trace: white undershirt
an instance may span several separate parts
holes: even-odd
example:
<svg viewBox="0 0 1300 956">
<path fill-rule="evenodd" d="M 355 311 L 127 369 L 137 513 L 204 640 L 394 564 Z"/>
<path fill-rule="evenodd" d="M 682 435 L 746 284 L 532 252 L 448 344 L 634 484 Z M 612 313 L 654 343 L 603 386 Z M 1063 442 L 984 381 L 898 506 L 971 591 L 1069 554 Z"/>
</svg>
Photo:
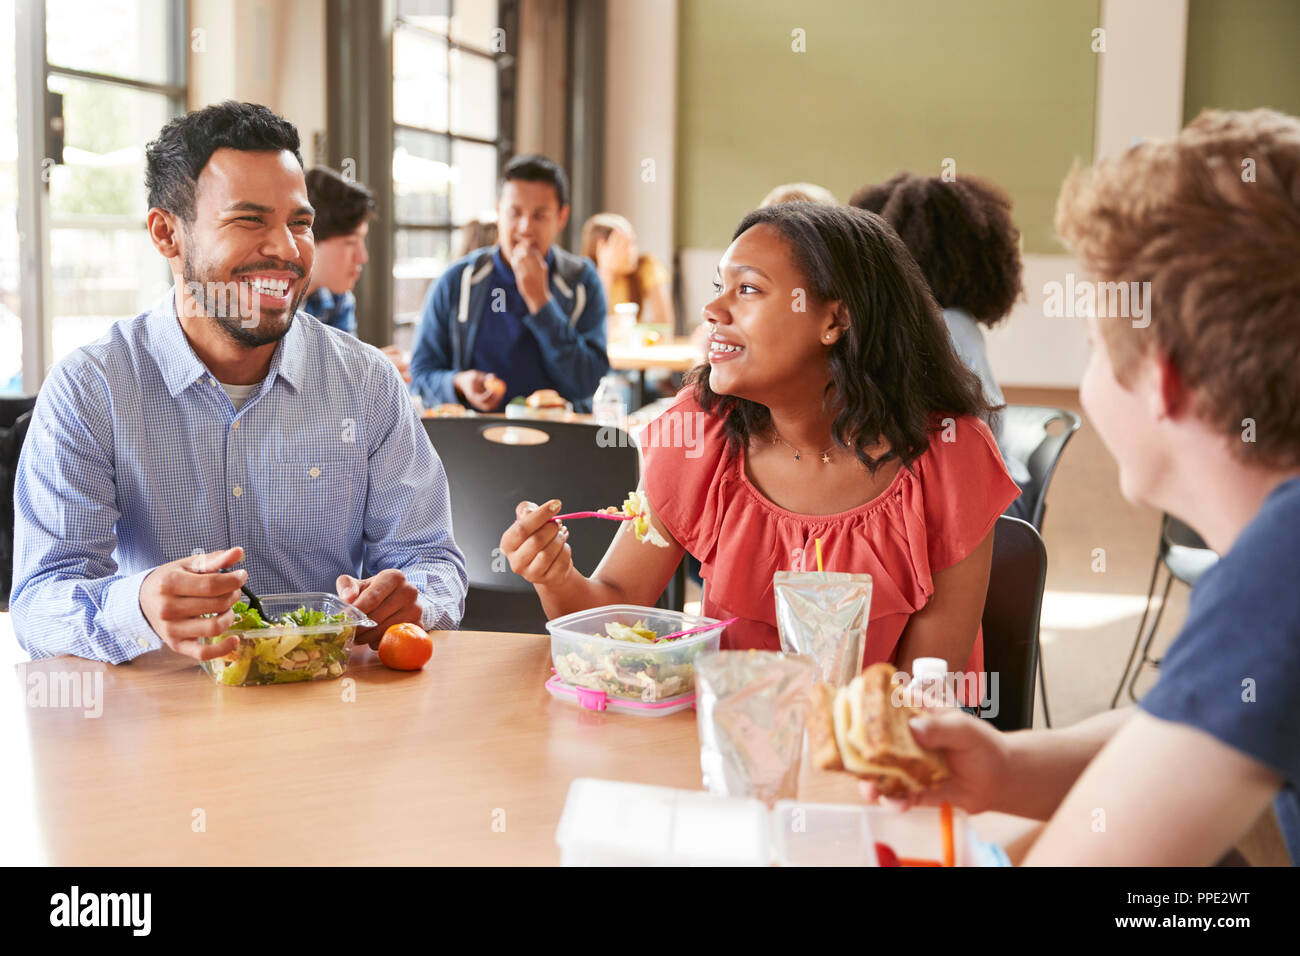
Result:
<svg viewBox="0 0 1300 956">
<path fill-rule="evenodd" d="M 263 383 L 260 382 L 249 385 L 231 385 L 224 383 L 220 383 L 222 388 L 227 394 L 231 400 L 236 410 L 239 410 L 252 392 L 258 388 Z"/>
</svg>

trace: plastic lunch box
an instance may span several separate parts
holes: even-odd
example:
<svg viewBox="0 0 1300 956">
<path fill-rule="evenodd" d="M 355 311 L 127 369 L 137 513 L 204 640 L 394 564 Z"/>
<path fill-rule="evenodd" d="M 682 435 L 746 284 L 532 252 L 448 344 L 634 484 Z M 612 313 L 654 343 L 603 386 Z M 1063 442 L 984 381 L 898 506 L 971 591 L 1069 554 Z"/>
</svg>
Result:
<svg viewBox="0 0 1300 956">
<path fill-rule="evenodd" d="M 572 782 L 557 831 L 562 866 L 653 866 L 657 865 L 744 866 L 878 866 L 875 843 L 883 843 L 908 865 L 940 865 L 943 850 L 939 809 L 918 807 L 902 813 L 876 807 L 781 800 L 770 810 L 759 800 L 715 796 L 702 792 L 580 777 Z M 956 866 L 1007 865 L 1000 849 L 979 840 L 964 811 L 953 810 L 953 845 Z"/>
<path fill-rule="evenodd" d="M 693 706 L 695 699 L 694 660 L 700 653 L 719 649 L 723 626 L 714 619 L 656 608 L 628 605 L 614 605 L 569 614 L 546 623 L 551 636 L 551 654 L 556 676 L 547 682 L 547 690 L 556 697 L 592 710 L 609 710 L 644 716 L 662 716 Z M 605 624 L 615 622 L 630 626 L 642 621 L 659 636 L 711 623 L 719 626 L 661 644 L 633 643 L 605 637 Z"/>
<path fill-rule="evenodd" d="M 263 595 L 260 599 L 267 616 L 274 618 L 302 607 L 332 614 L 346 615 L 344 622 L 306 626 L 278 626 L 248 629 L 234 628 L 217 637 L 204 639 L 205 644 L 219 643 L 231 635 L 240 636 L 240 647 L 230 655 L 201 662 L 201 667 L 219 683 L 235 686 L 297 682 L 340 677 L 346 670 L 357 626 L 370 627 L 376 625 L 363 612 L 328 592 L 300 592 Z"/>
</svg>

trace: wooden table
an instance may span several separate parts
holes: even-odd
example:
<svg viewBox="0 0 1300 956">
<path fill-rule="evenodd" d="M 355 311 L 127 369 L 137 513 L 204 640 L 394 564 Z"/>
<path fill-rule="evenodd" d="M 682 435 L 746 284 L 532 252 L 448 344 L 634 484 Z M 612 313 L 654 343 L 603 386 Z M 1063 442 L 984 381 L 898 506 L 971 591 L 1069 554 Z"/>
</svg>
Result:
<svg viewBox="0 0 1300 956">
<path fill-rule="evenodd" d="M 542 685 L 550 674 L 549 641 L 540 636 L 476 632 L 435 632 L 435 656 L 423 672 L 399 673 L 384 668 L 370 649 L 355 650 L 345 679 L 306 684 L 243 688 L 218 686 L 190 660 L 168 651 L 148 653 L 129 665 L 112 666 L 65 657 L 17 665 L 0 683 L 0 713 L 5 720 L 7 796 L 27 805 L 6 817 L 6 830 L 26 838 L 34 858 L 20 859 L 12 841 L 4 862 L 46 862 L 57 865 L 390 864 L 557 864 L 555 832 L 569 785 L 575 777 L 588 776 L 698 789 L 701 785 L 694 711 L 653 719 L 584 711 L 551 698 Z M 80 710 L 23 706 L 32 685 L 56 675 L 85 672 L 102 679 L 102 716 L 87 719 Z M 839 802 L 854 801 L 855 785 L 847 775 L 807 771 L 800 797 Z M 1005 839 L 1025 829 L 1019 818 L 984 813 L 974 820 L 985 839 Z"/>
<path fill-rule="evenodd" d="M 637 408 L 645 403 L 645 372 L 651 369 L 660 369 L 675 372 L 687 371 L 705 361 L 699 345 L 684 337 L 651 345 L 612 343 L 607 346 L 607 354 L 612 369 L 623 371 L 637 371 L 637 393 L 634 397 L 633 407 Z"/>
</svg>

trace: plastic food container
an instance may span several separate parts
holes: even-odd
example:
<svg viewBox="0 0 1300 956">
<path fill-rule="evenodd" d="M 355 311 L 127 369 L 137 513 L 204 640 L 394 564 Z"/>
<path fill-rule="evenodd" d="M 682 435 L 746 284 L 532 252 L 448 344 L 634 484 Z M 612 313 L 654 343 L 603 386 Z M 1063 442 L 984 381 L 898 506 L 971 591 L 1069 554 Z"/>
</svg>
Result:
<svg viewBox="0 0 1300 956">
<path fill-rule="evenodd" d="M 546 623 L 551 636 L 552 661 L 561 685 L 602 693 L 607 702 L 672 703 L 680 710 L 694 703 L 695 678 L 694 661 L 701 652 L 718 650 L 724 625 L 714 619 L 655 608 L 630 605 L 616 605 L 572 613 Z M 615 622 L 629 626 L 642 622 L 659 636 L 707 624 L 718 624 L 714 628 L 661 643 L 635 643 L 606 637 L 605 624 Z M 672 711 L 636 708 L 627 712 L 653 716 Z M 574 702 L 592 709 L 604 709 L 589 698 L 586 705 L 574 695 Z"/>
<path fill-rule="evenodd" d="M 572 782 L 556 834 L 563 866 L 770 866 L 878 866 L 876 843 L 885 844 L 907 866 L 938 866 L 943 855 L 939 809 L 917 807 L 902 813 L 876 807 L 780 800 L 771 811 L 758 799 L 714 796 L 704 792 L 581 777 Z M 1007 866 L 1001 850 L 978 839 L 964 811 L 953 811 L 955 866 Z"/>
<path fill-rule="evenodd" d="M 694 707 L 696 699 L 695 691 L 662 700 L 650 702 L 615 699 L 611 700 L 605 691 L 569 684 L 554 675 L 545 685 L 548 692 L 555 697 L 588 710 L 608 711 L 646 717 L 660 717 Z"/>
<path fill-rule="evenodd" d="M 376 625 L 365 614 L 336 596 L 325 592 L 301 592 L 264 595 L 260 600 L 268 617 L 278 619 L 282 614 L 303 608 L 331 615 L 343 615 L 343 620 L 306 626 L 290 625 L 261 628 L 233 628 L 220 636 L 202 639 L 205 644 L 220 643 L 233 634 L 240 638 L 240 646 L 229 655 L 201 662 L 201 667 L 219 683 L 234 686 L 286 683 L 337 678 L 346 671 L 351 647 L 358 626 L 368 627 Z"/>
</svg>

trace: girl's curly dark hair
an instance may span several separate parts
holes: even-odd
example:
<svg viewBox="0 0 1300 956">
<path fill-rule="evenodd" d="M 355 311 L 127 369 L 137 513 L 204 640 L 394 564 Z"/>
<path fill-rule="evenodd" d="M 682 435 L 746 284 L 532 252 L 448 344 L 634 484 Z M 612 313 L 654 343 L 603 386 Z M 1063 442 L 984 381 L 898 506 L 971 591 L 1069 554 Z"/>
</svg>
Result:
<svg viewBox="0 0 1300 956">
<path fill-rule="evenodd" d="M 899 172 L 882 184 L 864 186 L 851 197 L 848 204 L 880 215 L 891 224 L 905 242 L 942 308 L 960 308 L 990 328 L 1006 317 L 1021 291 L 1022 264 L 1019 249 L 1019 232 L 1011 218 L 1011 200 L 997 184 L 969 175 L 952 181 Z"/>
<path fill-rule="evenodd" d="M 895 457 L 907 468 L 929 447 L 931 433 L 941 429 L 947 416 L 978 415 L 986 418 L 990 411 L 977 377 L 960 362 L 938 309 L 917 266 L 900 238 L 880 216 L 847 207 L 800 202 L 775 205 L 749 213 L 738 226 L 732 240 L 756 225 L 769 224 L 782 234 L 806 283 L 808 298 L 820 303 L 841 302 L 850 317 L 847 330 L 829 350 L 830 381 L 826 388 L 826 400 L 836 411 L 831 432 L 838 445 L 851 450 L 871 473 Z M 709 365 L 694 368 L 687 379 L 704 411 L 722 419 L 729 450 L 735 455 L 751 437 L 773 438 L 769 408 L 752 401 L 711 391 Z M 868 451 L 884 439 L 889 449 L 874 458 Z"/>
</svg>

